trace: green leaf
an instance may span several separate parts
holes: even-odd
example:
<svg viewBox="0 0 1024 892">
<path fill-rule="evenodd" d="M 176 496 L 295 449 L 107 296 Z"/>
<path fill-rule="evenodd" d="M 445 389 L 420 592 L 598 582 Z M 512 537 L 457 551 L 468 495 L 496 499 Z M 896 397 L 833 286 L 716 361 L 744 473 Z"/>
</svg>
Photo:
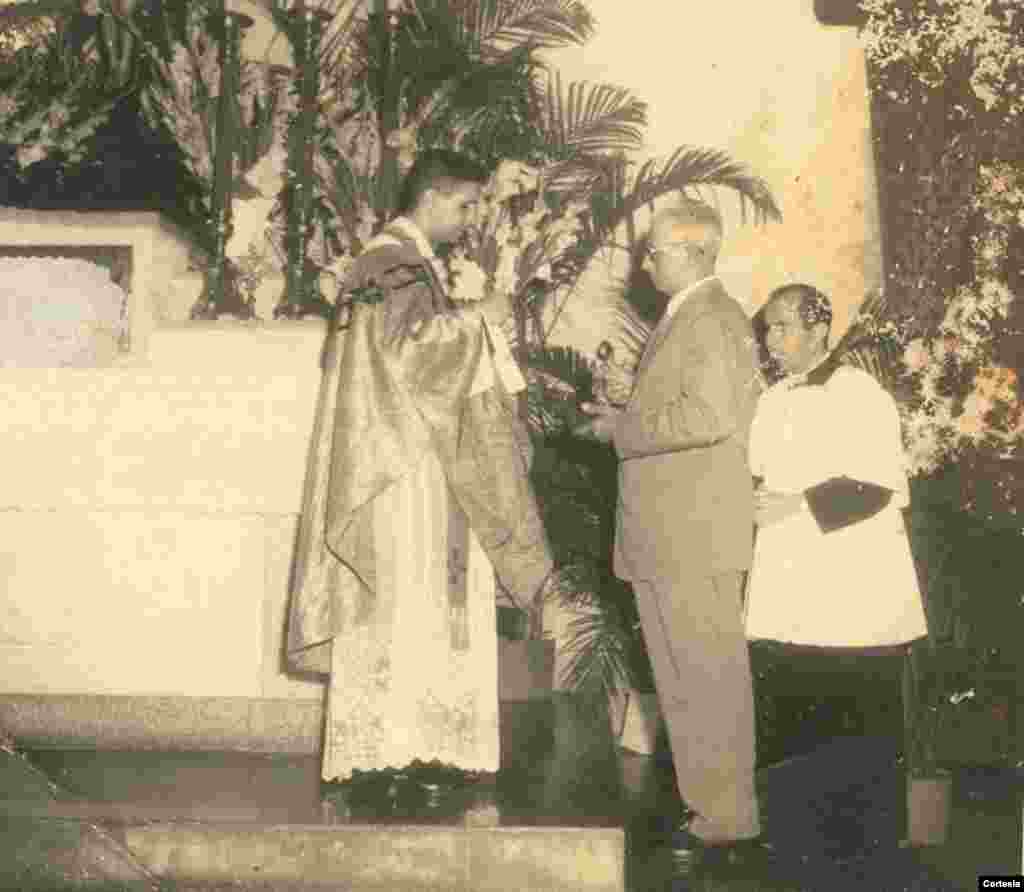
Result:
<svg viewBox="0 0 1024 892">
<path fill-rule="evenodd" d="M 632 95 L 629 90 L 608 84 L 594 84 L 586 82 L 574 82 L 564 85 L 560 75 L 556 72 L 548 79 L 539 125 L 547 142 L 573 160 L 579 155 L 610 154 L 636 150 L 642 146 L 642 129 L 646 122 L 647 105 Z"/>
</svg>

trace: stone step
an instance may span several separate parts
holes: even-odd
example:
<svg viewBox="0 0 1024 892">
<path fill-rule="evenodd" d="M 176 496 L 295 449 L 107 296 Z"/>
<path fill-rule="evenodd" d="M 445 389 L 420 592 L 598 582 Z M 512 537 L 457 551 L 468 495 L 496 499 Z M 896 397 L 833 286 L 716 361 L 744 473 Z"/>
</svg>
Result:
<svg viewBox="0 0 1024 892">
<path fill-rule="evenodd" d="M 89 821 L 8 815 L 0 814 L 0 890 L 14 892 L 55 892 L 61 890 L 112 892 L 157 892 L 160 882 L 113 834 Z"/>
<path fill-rule="evenodd" d="M 332 889 L 341 892 L 560 892 L 571 889 L 583 892 L 625 892 L 624 832 L 617 828 L 396 826 L 362 825 L 337 826 L 305 825 L 188 824 L 174 823 L 123 827 L 125 847 L 159 879 L 180 883 L 255 882 L 276 888 Z"/>
<path fill-rule="evenodd" d="M 0 816 L 0 889 L 30 892 L 34 890 L 95 889 L 107 892 L 156 892 L 156 878 L 109 832 L 93 820 L 69 820 L 61 817 L 63 810 L 75 808 L 66 792 L 22 755 L 0 728 L 0 798 Z"/>
<path fill-rule="evenodd" d="M 158 804 L 115 801 L 0 799 L 0 819 L 61 819 L 91 821 L 106 824 L 131 824 L 189 822 L 280 824 L 293 823 L 296 819 L 295 810 L 286 806 L 278 808 L 246 805 L 224 806 L 200 802 L 189 804 Z M 303 823 L 334 823 L 329 803 L 324 803 L 322 815 L 314 817 L 310 808 L 308 815 L 302 815 Z"/>
</svg>

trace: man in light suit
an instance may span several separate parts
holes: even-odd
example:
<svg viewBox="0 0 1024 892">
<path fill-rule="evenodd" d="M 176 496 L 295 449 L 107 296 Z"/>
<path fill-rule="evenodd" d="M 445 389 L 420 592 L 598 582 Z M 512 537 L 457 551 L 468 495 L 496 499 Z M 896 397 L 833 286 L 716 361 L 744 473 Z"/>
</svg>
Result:
<svg viewBox="0 0 1024 892">
<path fill-rule="evenodd" d="M 584 432 L 614 445 L 621 461 L 614 571 L 633 585 L 670 743 L 680 792 L 693 814 L 685 829 L 677 835 L 677 848 L 729 854 L 730 859 L 759 847 L 760 823 L 754 784 L 755 734 L 751 672 L 742 622 L 742 579 L 751 562 L 753 533 L 753 487 L 747 460 L 748 431 L 761 384 L 754 334 L 746 314 L 714 274 L 723 231 L 717 211 L 696 201 L 657 214 L 653 220 L 644 266 L 668 302 L 639 363 L 629 403 L 620 411 L 597 405 L 583 408 L 593 415 Z"/>
</svg>

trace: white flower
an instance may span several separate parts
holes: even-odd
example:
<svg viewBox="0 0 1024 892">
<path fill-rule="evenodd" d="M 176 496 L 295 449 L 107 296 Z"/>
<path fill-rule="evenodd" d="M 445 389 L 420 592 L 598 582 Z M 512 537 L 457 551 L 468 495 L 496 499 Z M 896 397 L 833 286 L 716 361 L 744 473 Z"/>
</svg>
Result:
<svg viewBox="0 0 1024 892">
<path fill-rule="evenodd" d="M 24 168 L 40 161 L 47 157 L 47 152 L 45 147 L 39 143 L 19 146 L 16 152 L 16 159 L 19 167 Z"/>
<path fill-rule="evenodd" d="M 538 170 L 518 161 L 506 160 L 501 162 L 494 174 L 488 190 L 496 201 L 501 202 L 517 195 L 539 189 L 540 179 L 540 174 Z"/>
<path fill-rule="evenodd" d="M 506 247 L 501 253 L 494 274 L 494 288 L 499 293 L 514 293 L 517 288 L 517 265 L 519 253 Z"/>
<path fill-rule="evenodd" d="M 389 134 L 386 143 L 388 147 L 397 149 L 397 162 L 402 171 L 410 169 L 414 162 L 416 154 L 418 125 L 412 124 L 408 126 L 394 130 Z"/>
<path fill-rule="evenodd" d="M 265 197 L 275 197 L 283 186 L 287 155 L 287 150 L 276 141 L 267 153 L 254 164 L 245 175 L 245 180 Z"/>
<path fill-rule="evenodd" d="M 333 258 L 326 271 L 332 275 L 340 282 L 345 280 L 354 262 L 354 258 L 349 253 L 341 253 Z"/>
<path fill-rule="evenodd" d="M 930 354 L 922 339 L 918 338 L 908 343 L 904 351 L 902 359 L 904 364 L 908 370 L 915 372 L 923 370 L 931 358 Z"/>
<path fill-rule="evenodd" d="M 453 280 L 451 295 L 454 300 L 469 302 L 483 300 L 487 295 L 487 276 L 484 270 L 475 262 L 465 257 L 458 256 L 451 258 L 450 267 Z"/>
<path fill-rule="evenodd" d="M 235 201 L 233 216 L 233 232 L 225 247 L 225 252 L 228 257 L 235 259 L 247 255 L 253 245 L 257 251 L 264 241 L 269 217 L 276 199 L 272 197 L 267 198 L 261 197 Z"/>
</svg>

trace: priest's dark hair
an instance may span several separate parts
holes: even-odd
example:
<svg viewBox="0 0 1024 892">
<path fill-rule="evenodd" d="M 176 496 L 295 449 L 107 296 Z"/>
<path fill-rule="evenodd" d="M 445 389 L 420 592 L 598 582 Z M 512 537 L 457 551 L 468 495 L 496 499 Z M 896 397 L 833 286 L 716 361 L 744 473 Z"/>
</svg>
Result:
<svg viewBox="0 0 1024 892">
<path fill-rule="evenodd" d="M 483 184 L 489 180 L 489 173 L 485 167 L 474 160 L 455 151 L 442 149 L 433 149 L 422 152 L 406 175 L 402 187 L 397 208 L 398 212 L 404 214 L 415 209 L 426 192 L 431 188 L 448 194 L 466 183 Z"/>
<path fill-rule="evenodd" d="M 764 306 L 766 307 L 778 300 L 785 300 L 795 307 L 806 328 L 810 328 L 819 323 L 824 323 L 828 329 L 825 342 L 827 347 L 833 314 L 831 301 L 824 293 L 806 283 L 796 282 L 779 286 L 771 292 Z"/>
</svg>

